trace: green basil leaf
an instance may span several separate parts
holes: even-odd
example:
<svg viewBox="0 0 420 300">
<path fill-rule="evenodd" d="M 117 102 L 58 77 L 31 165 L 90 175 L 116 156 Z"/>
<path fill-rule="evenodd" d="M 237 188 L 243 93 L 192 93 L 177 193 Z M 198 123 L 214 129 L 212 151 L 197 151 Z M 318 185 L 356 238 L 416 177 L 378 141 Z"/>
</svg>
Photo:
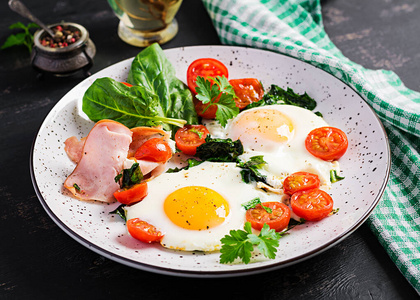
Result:
<svg viewBox="0 0 420 300">
<path fill-rule="evenodd" d="M 26 37 L 26 34 L 24 33 L 19 33 L 17 34 L 13 34 L 8 37 L 5 42 L 1 47 L 1 49 L 5 49 L 13 46 L 20 45 L 24 45 Z"/>
<path fill-rule="evenodd" d="M 19 22 L 18 22 L 11 24 L 9 27 L 9 29 L 21 29 L 25 30 L 27 29 L 27 25 L 26 27 L 23 23 Z"/>
</svg>

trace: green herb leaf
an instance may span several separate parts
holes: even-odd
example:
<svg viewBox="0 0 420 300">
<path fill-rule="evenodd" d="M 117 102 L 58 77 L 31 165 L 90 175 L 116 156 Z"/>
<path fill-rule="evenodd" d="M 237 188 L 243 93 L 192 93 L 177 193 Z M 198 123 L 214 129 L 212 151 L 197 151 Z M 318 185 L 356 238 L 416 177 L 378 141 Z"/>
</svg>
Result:
<svg viewBox="0 0 420 300">
<path fill-rule="evenodd" d="M 212 138 L 208 134 L 205 140 L 206 142 L 198 147 L 197 148 L 195 156 L 199 158 L 204 161 L 225 162 L 237 162 L 239 155 L 243 154 L 243 146 L 240 140 L 233 141 L 230 139 L 226 139 Z"/>
<path fill-rule="evenodd" d="M 338 175 L 336 170 L 330 170 L 330 179 L 331 183 L 334 183 L 339 181 L 345 179 L 345 177 L 342 177 Z"/>
<path fill-rule="evenodd" d="M 261 204 L 261 201 L 259 197 L 257 197 L 247 202 L 242 204 L 241 206 L 244 207 L 245 210 L 247 210 L 255 207 L 256 205 Z"/>
<path fill-rule="evenodd" d="M 16 22 L 18 23 L 11 24 L 8 29 L 22 29 L 24 32 L 19 33 L 15 34 L 11 34 L 6 40 L 4 44 L 2 45 L 0 49 L 5 49 L 14 46 L 24 45 L 28 48 L 29 52 L 31 52 L 33 43 L 33 36 L 29 29 L 34 28 L 39 28 L 38 24 L 33 23 L 29 23 L 26 27 L 23 23 L 19 22 Z"/>
<path fill-rule="evenodd" d="M 242 179 L 245 183 L 249 183 L 254 181 L 258 182 L 262 182 L 266 184 L 267 184 L 266 177 L 266 176 L 261 174 L 261 173 L 257 170 L 262 168 L 266 163 L 263 159 L 263 156 L 252 156 L 249 161 L 245 162 L 238 162 L 237 165 L 238 167 L 242 168 L 241 173 Z"/>
<path fill-rule="evenodd" d="M 270 89 L 263 97 L 260 101 L 254 102 L 248 105 L 245 109 L 249 109 L 254 107 L 258 107 L 267 105 L 286 104 L 293 105 L 305 108 L 309 110 L 313 110 L 316 106 L 316 101 L 312 98 L 305 92 L 304 94 L 300 95 L 294 92 L 290 87 L 285 90 L 280 87 L 276 85 L 271 85 Z"/>
<path fill-rule="evenodd" d="M 81 189 L 77 183 L 74 183 L 73 186 L 76 190 L 78 192 L 82 191 L 81 190 Z"/>
<path fill-rule="evenodd" d="M 173 168 L 171 168 L 166 171 L 166 173 L 174 173 L 178 172 L 182 170 L 187 170 L 192 167 L 200 165 L 204 161 L 200 161 L 192 158 L 189 158 L 187 161 L 188 165 L 182 168 L 177 168 L 179 167 Z"/>
<path fill-rule="evenodd" d="M 266 212 L 270 214 L 272 213 L 272 209 L 263 205 L 262 205 L 261 201 L 259 197 L 257 197 L 241 205 L 247 210 L 256 207 L 256 205 L 260 204 L 262 208 L 266 210 Z"/>
<path fill-rule="evenodd" d="M 305 224 L 306 220 L 304 218 L 300 218 L 300 220 L 298 221 L 292 218 L 290 220 L 286 231 L 288 231 L 298 225 L 302 225 Z"/>
<path fill-rule="evenodd" d="M 203 132 L 200 131 L 195 128 L 192 128 L 187 131 L 194 133 L 198 135 L 199 139 L 201 139 L 203 135 Z"/>
<path fill-rule="evenodd" d="M 266 223 L 262 228 L 260 234 L 257 236 L 253 234 L 247 235 L 252 243 L 257 246 L 260 251 L 264 256 L 274 260 L 277 250 L 276 248 L 279 246 L 279 240 L 282 235 L 269 227 Z"/>
<path fill-rule="evenodd" d="M 26 27 L 23 23 L 19 22 L 17 22 L 15 23 L 10 25 L 9 28 L 10 29 L 20 29 L 27 30 L 27 25 Z"/>
<path fill-rule="evenodd" d="M 220 259 L 220 263 L 232 263 L 236 258 L 240 258 L 243 263 L 247 264 L 250 262 L 251 256 L 256 245 L 261 253 L 268 258 L 274 259 L 276 255 L 277 249 L 276 249 L 279 245 L 279 240 L 283 235 L 270 228 L 266 223 L 264 225 L 258 236 L 252 233 L 252 228 L 250 222 L 246 222 L 243 230 L 231 230 L 230 235 L 226 235 L 221 240 L 222 243 Z"/>
<path fill-rule="evenodd" d="M 214 85 L 210 80 L 203 78 L 205 77 L 198 76 L 196 80 L 197 85 L 196 90 L 197 93 L 196 98 L 204 104 L 209 104 L 203 112 L 207 109 L 212 105 L 217 105 L 216 118 L 223 127 L 227 126 L 226 125 L 228 120 L 234 117 L 239 113 L 239 109 L 236 105 L 234 99 L 236 96 L 233 87 L 229 83 L 225 76 L 221 76 L 211 77 L 212 81 L 214 81 Z"/>
<path fill-rule="evenodd" d="M 20 33 L 16 34 L 13 34 L 9 36 L 5 42 L 1 47 L 1 49 L 5 49 L 13 46 L 20 45 L 24 45 L 26 34 L 24 33 Z"/>
<path fill-rule="evenodd" d="M 124 204 L 119 205 L 115 210 L 114 210 L 108 213 L 111 214 L 116 214 L 120 216 L 124 221 L 127 221 L 126 215 L 126 211 L 124 207 L 127 205 Z"/>
<path fill-rule="evenodd" d="M 138 163 L 134 163 L 129 169 L 123 169 L 120 174 L 119 174 L 114 178 L 115 182 L 118 182 L 121 178 L 121 182 L 120 185 L 121 189 L 126 188 L 128 188 L 136 184 L 140 183 L 143 178 L 143 175 L 140 168 Z"/>
</svg>

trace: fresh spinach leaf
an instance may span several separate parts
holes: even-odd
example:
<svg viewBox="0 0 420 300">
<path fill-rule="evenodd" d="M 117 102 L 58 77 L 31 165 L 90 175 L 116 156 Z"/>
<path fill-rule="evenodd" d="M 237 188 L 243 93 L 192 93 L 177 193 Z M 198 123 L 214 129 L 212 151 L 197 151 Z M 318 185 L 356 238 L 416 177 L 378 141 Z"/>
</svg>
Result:
<svg viewBox="0 0 420 300">
<path fill-rule="evenodd" d="M 106 77 L 97 79 L 87 90 L 83 97 L 82 109 L 91 120 L 95 122 L 104 119 L 111 119 L 119 122 L 130 128 L 138 126 L 156 126 L 162 124 L 167 128 L 167 124 L 175 125 L 181 127 L 187 122 L 185 120 L 169 118 L 165 117 L 157 96 L 151 93 L 142 86 L 137 86 L 129 87 L 111 78 Z"/>
<path fill-rule="evenodd" d="M 159 100 L 160 112 L 165 117 L 185 120 L 189 124 L 198 124 L 198 118 L 194 106 L 191 93 L 187 86 L 180 80 L 176 76 L 175 69 L 165 55 L 159 44 L 155 43 L 143 50 L 134 58 L 128 75 L 127 82 L 135 86 L 142 86 L 149 94 L 154 96 Z M 164 129 L 168 130 L 173 128 L 164 125 Z"/>
</svg>

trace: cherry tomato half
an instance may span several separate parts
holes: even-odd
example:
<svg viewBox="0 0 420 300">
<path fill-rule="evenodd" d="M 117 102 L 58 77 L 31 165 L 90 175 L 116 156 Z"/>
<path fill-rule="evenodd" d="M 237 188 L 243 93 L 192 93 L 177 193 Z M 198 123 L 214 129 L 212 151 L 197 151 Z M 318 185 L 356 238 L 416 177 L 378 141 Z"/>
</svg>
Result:
<svg viewBox="0 0 420 300">
<path fill-rule="evenodd" d="M 263 87 L 261 83 L 258 79 L 254 78 L 245 78 L 241 79 L 232 79 L 228 81 L 232 86 L 234 90 L 237 97 L 235 100 L 236 106 L 241 110 L 245 108 L 248 105 L 253 102 L 259 101 L 263 97 L 264 93 Z"/>
<path fill-rule="evenodd" d="M 140 218 L 135 218 L 133 219 L 129 219 L 126 224 L 127 226 L 128 231 L 130 235 L 136 239 L 146 243 L 156 242 L 160 241 L 163 237 L 162 233 L 156 229 L 156 227 L 146 222 L 139 219 Z"/>
<path fill-rule="evenodd" d="M 148 192 L 148 187 L 146 182 L 136 184 L 131 187 L 127 189 L 120 189 L 113 193 L 114 196 L 117 200 L 118 201 L 123 204 L 130 205 L 136 203 L 140 201 L 145 197 L 147 196 Z"/>
<path fill-rule="evenodd" d="M 308 221 L 318 221 L 328 216 L 331 212 L 333 208 L 333 201 L 330 195 L 324 191 L 317 188 L 313 189 L 307 190 L 297 192 L 292 195 L 290 201 L 291 207 L 294 213 L 298 216 Z"/>
<path fill-rule="evenodd" d="M 343 156 L 346 151 L 348 147 L 348 141 L 347 137 L 345 133 L 339 129 L 334 127 L 321 127 L 313 130 L 309 133 L 305 141 L 305 145 L 307 150 L 313 155 L 323 160 L 329 161 L 338 159 Z"/>
<path fill-rule="evenodd" d="M 259 204 L 252 208 L 247 210 L 246 215 L 246 220 L 251 223 L 252 228 L 256 230 L 261 230 L 265 223 L 272 229 L 276 231 L 282 231 L 287 227 L 290 220 L 291 214 L 289 207 L 283 203 L 279 202 L 264 202 L 266 203 Z M 272 213 L 268 213 L 262 206 L 270 208 L 272 211 Z"/>
<path fill-rule="evenodd" d="M 144 160 L 151 161 L 159 163 L 163 163 L 169 160 L 172 156 L 172 152 L 170 147 L 168 143 L 161 138 L 152 138 L 143 143 L 136 151 L 134 157 L 139 160 Z"/>
<path fill-rule="evenodd" d="M 205 119 L 215 119 L 216 115 L 217 107 L 217 105 L 213 104 L 208 104 L 210 103 L 204 104 L 194 96 L 193 99 L 194 106 L 196 111 L 199 116 Z M 213 102 L 218 102 L 218 99 L 217 99 Z"/>
<path fill-rule="evenodd" d="M 307 172 L 297 172 L 290 175 L 284 180 L 283 185 L 284 193 L 290 195 L 294 194 L 294 193 L 302 190 L 306 190 L 310 189 L 317 188 L 320 186 L 320 181 L 317 175 Z"/>
<path fill-rule="evenodd" d="M 203 58 L 195 60 L 191 63 L 187 70 L 187 83 L 190 90 L 196 95 L 196 77 L 201 76 L 205 78 L 209 77 L 224 76 L 228 79 L 228 70 L 226 66 L 221 62 L 215 59 L 211 58 Z"/>
<path fill-rule="evenodd" d="M 187 125 L 182 128 L 178 129 L 175 135 L 175 140 L 177 148 L 185 154 L 190 155 L 195 155 L 197 147 L 204 143 L 205 143 L 205 139 L 209 132 L 204 125 Z"/>
</svg>

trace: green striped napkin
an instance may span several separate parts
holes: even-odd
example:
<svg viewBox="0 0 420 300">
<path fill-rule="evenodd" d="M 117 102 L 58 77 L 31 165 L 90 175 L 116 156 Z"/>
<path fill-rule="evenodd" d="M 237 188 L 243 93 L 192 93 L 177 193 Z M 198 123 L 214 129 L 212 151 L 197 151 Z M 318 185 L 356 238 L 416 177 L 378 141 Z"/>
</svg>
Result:
<svg viewBox="0 0 420 300">
<path fill-rule="evenodd" d="M 395 73 L 384 70 L 368 70 L 346 58 L 330 40 L 323 28 L 320 0 L 202 0 L 223 44 L 236 45 L 267 49 L 288 55 L 310 63 L 332 74 L 354 88 L 371 106 L 382 120 L 389 137 L 392 154 L 391 176 L 383 197 L 368 220 L 370 227 L 399 269 L 416 290 L 420 294 L 420 157 L 419 153 L 420 143 L 420 93 L 407 89 Z"/>
</svg>

